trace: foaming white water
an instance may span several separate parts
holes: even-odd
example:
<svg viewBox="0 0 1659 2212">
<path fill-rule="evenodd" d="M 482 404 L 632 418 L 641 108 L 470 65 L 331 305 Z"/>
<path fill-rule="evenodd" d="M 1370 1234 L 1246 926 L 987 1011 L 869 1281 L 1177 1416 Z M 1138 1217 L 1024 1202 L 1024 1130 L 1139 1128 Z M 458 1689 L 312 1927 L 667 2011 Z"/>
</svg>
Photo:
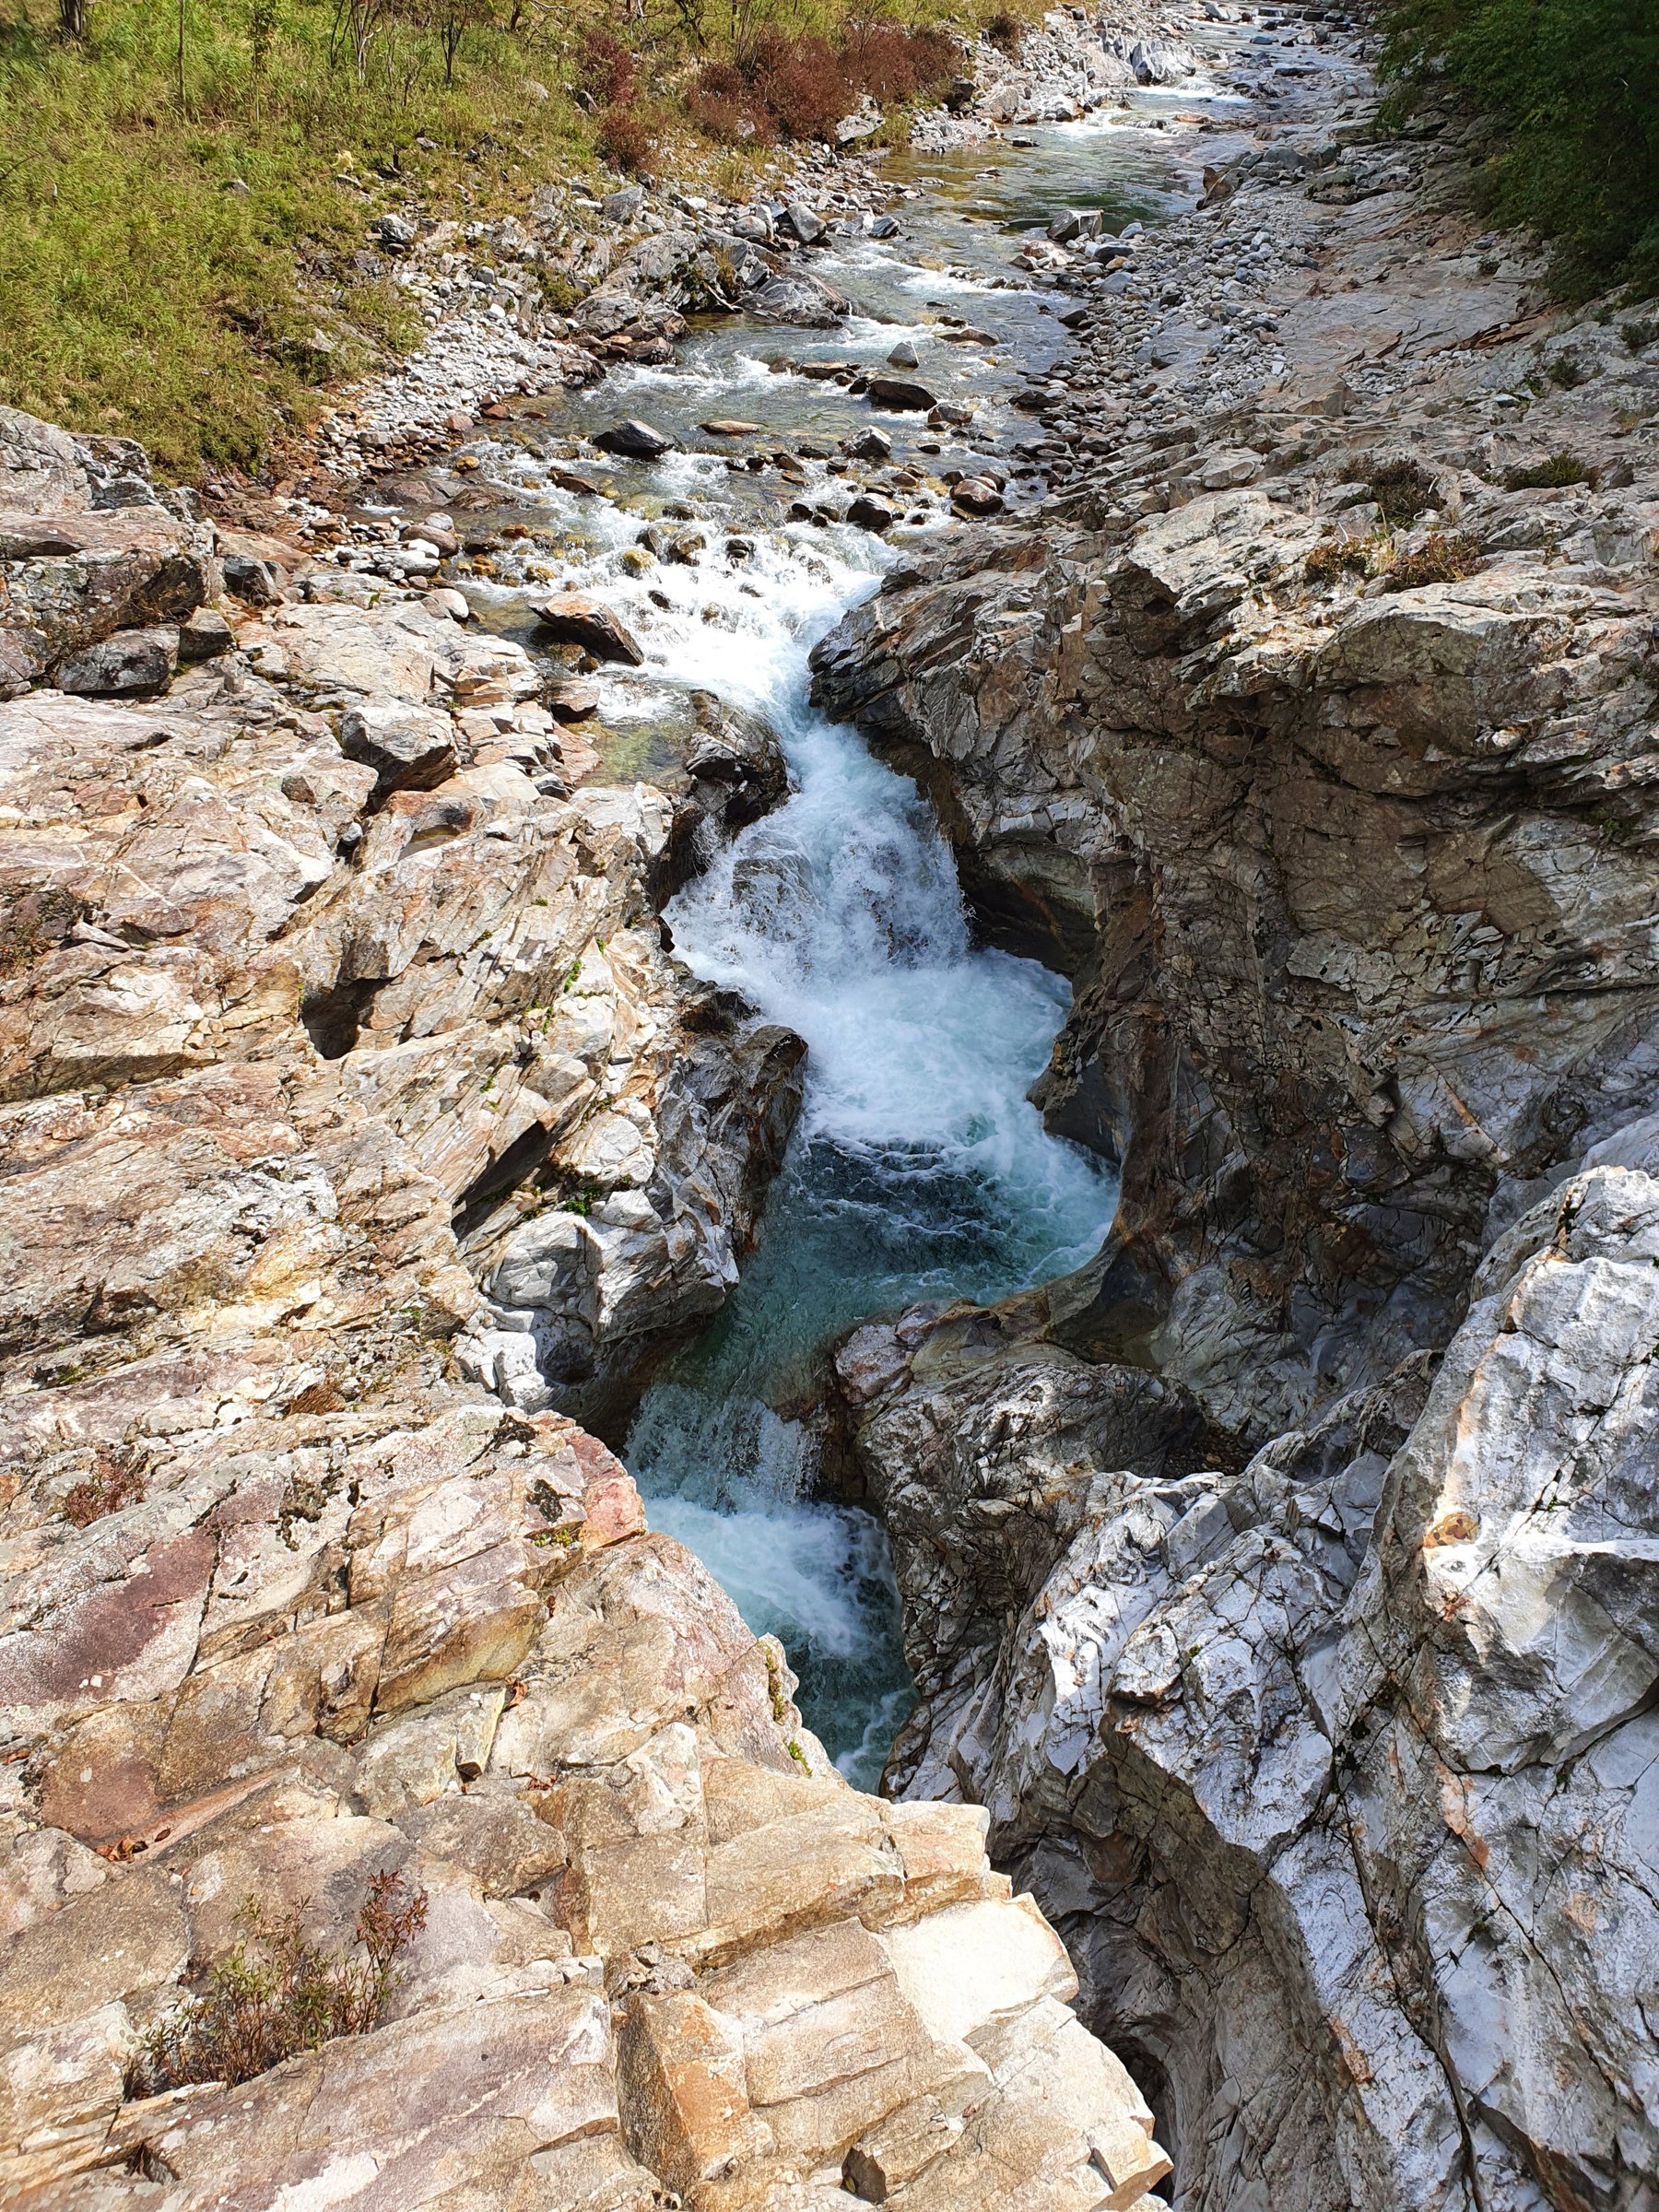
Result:
<svg viewBox="0 0 1659 2212">
<path fill-rule="evenodd" d="M 700 977 L 731 987 L 807 1041 L 806 1103 L 758 1250 L 712 1329 L 644 1396 L 625 1452 L 654 1524 L 699 1552 L 758 1632 L 779 1633 L 803 1677 L 803 1710 L 852 1778 L 872 1784 L 911 1698 L 884 1534 L 868 1514 L 813 1498 L 817 1441 L 809 1427 L 773 1409 L 810 1402 L 826 1348 L 858 1323 L 927 1299 L 994 1298 L 1050 1277 L 1088 1256 L 1108 1227 L 1116 1192 L 1101 1163 L 1048 1135 L 1028 1097 L 1069 1003 L 1065 985 L 1038 965 L 974 945 L 947 846 L 913 785 L 876 760 L 853 731 L 828 723 L 808 702 L 809 645 L 877 582 L 889 550 L 856 528 L 745 523 L 721 457 L 677 452 L 629 478 L 660 500 L 691 501 L 708 542 L 697 564 L 624 562 L 640 532 L 639 510 L 557 491 L 535 456 L 515 452 L 502 463 L 569 530 L 562 581 L 599 596 L 629 625 L 646 657 L 640 671 L 602 675 L 602 714 L 619 724 L 660 712 L 665 691 L 700 688 L 766 718 L 785 747 L 796 789 L 781 808 L 742 831 L 666 911 L 677 952 Z M 607 414 L 673 382 L 675 405 L 702 406 L 712 379 L 689 369 L 627 372 L 611 383 Z M 905 326 L 865 323 L 836 339 L 851 352 L 893 343 Z M 806 501 L 830 488 L 823 470 L 808 467 Z"/>
</svg>

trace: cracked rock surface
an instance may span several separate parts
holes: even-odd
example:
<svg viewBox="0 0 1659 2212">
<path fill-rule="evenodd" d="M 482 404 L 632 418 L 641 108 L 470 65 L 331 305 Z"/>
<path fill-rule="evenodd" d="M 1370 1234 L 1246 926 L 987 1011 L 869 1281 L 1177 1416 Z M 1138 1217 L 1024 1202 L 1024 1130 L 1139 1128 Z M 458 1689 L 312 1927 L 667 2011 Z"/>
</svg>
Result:
<svg viewBox="0 0 1659 2212">
<path fill-rule="evenodd" d="M 23 417 L 1 419 L 0 522 L 0 2198 L 21 2212 L 177 2212 L 353 2206 L 362 2212 L 799 2212 L 879 2202 L 924 2212 L 1139 2206 L 1170 2169 L 1135 2083 L 1070 2009 L 1077 1979 L 1053 1930 L 987 1861 L 981 1812 L 878 1802 L 846 1786 L 799 1717 L 782 1647 L 754 1635 L 692 1554 L 649 1530 L 629 1476 L 550 1398 L 557 1385 L 604 1399 L 724 1297 L 798 1103 L 799 1040 L 692 979 L 665 951 L 654 913 L 694 843 L 775 804 L 786 779 L 774 739 L 700 700 L 679 792 L 594 785 L 580 735 L 556 732 L 524 649 L 464 629 L 443 597 L 335 590 L 273 540 L 238 555 L 161 504 L 136 454 L 109 497 L 103 453 Z M 379 2020 L 241 2080 L 149 2088 L 134 2071 L 149 2034 L 236 1951 L 249 1902 L 328 1953 L 348 1947 L 373 1883 L 394 1876 L 426 1914 Z M 62 662 L 206 607 L 184 673 L 163 658 L 140 697 L 65 692 Z M 177 559 L 187 588 L 162 608 L 153 579 Z"/>
<path fill-rule="evenodd" d="M 915 552 L 817 651 L 818 693 L 932 793 L 987 933 L 1075 976 L 1075 1008 L 1036 1092 L 1051 1125 L 1122 1160 L 1119 1220 L 1090 1267 L 994 1308 L 924 1308 L 858 1330 L 841 1349 L 837 1384 L 857 1464 L 892 1536 L 921 1701 L 888 1775 L 903 1795 L 983 1806 L 994 1856 L 1030 1886 L 1079 1965 L 1086 2012 L 1153 2099 L 1182 2212 L 1583 2212 L 1648 2207 L 1659 2167 L 1654 1534 L 1659 1525 L 1653 912 L 1659 387 L 1650 326 L 1545 306 L 1535 263 L 1459 212 L 1460 126 L 1443 118 L 1392 147 L 1354 111 L 1339 133 L 1288 111 L 1185 218 L 1071 264 L 1079 351 L 1031 394 L 1053 497 L 1028 516 Z"/>
</svg>

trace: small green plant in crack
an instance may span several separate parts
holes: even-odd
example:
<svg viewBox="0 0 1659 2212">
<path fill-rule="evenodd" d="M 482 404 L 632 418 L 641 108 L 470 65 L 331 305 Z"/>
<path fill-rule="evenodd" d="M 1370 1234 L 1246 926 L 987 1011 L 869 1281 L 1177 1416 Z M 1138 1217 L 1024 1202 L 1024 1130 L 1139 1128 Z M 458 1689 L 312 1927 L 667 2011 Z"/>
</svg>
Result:
<svg viewBox="0 0 1659 2212">
<path fill-rule="evenodd" d="M 1619 327 L 1619 335 L 1631 353 L 1639 353 L 1659 337 L 1659 322 L 1652 319 L 1634 319 L 1623 322 Z"/>
<path fill-rule="evenodd" d="M 576 1215 L 584 1218 L 591 1215 L 594 1205 L 606 1195 L 601 1186 L 584 1178 L 571 1190 L 560 1194 L 553 1200 L 553 1209 Z"/>
<path fill-rule="evenodd" d="M 368 2034 L 380 2025 L 403 1975 L 402 1958 L 427 1918 L 428 1896 L 394 1872 L 372 1876 L 350 1944 L 333 1950 L 312 1943 L 303 1934 L 299 1912 L 271 1912 L 249 1896 L 237 1917 L 244 1934 L 232 1950 L 207 1970 L 202 1987 L 147 2031 L 125 2080 L 128 2098 L 144 2098 L 193 2083 L 241 2083 L 341 2036 Z"/>
<path fill-rule="evenodd" d="M 1384 588 L 1390 591 L 1401 591 L 1435 583 L 1459 582 L 1469 575 L 1483 556 L 1479 541 L 1467 534 L 1432 531 L 1418 550 L 1399 557 L 1385 572 Z"/>
<path fill-rule="evenodd" d="M 1518 465 L 1507 471 L 1502 480 L 1504 489 L 1511 492 L 1532 488 L 1558 488 L 1582 484 L 1594 486 L 1596 480 L 1595 469 L 1564 450 L 1537 464 Z"/>
<path fill-rule="evenodd" d="M 1546 372 L 1550 381 L 1562 390 L 1575 389 L 1589 381 L 1591 371 L 1578 356 L 1568 350 L 1552 357 L 1546 364 Z"/>
</svg>

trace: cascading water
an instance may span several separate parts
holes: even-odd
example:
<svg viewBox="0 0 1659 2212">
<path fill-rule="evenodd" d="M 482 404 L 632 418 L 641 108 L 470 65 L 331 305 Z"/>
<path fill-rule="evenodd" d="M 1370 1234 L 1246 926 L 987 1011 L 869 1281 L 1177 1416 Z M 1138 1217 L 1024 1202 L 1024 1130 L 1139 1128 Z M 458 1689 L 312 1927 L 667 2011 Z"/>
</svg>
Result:
<svg viewBox="0 0 1659 2212">
<path fill-rule="evenodd" d="M 1115 1194 L 1099 1162 L 1047 1135 L 1026 1095 L 1065 1012 L 1066 989 L 1035 963 L 972 947 L 949 854 L 914 787 L 875 760 L 853 733 L 815 717 L 803 700 L 806 640 L 791 638 L 788 678 L 761 705 L 781 733 L 799 789 L 780 811 L 752 825 L 667 911 L 678 951 L 700 975 L 734 988 L 808 1041 L 807 1088 L 801 1122 L 769 1207 L 763 1244 L 710 1335 L 645 1397 L 627 1453 L 657 1522 L 700 1552 L 757 1629 L 780 1633 L 802 1674 L 809 1720 L 861 1780 L 878 1771 L 907 1699 L 894 1598 L 879 1532 L 865 1514 L 811 1500 L 812 1453 L 806 1430 L 770 1409 L 802 1394 L 815 1352 L 864 1318 L 930 1297 L 993 1297 L 1077 1265 L 1100 1242 Z"/>
<path fill-rule="evenodd" d="M 1102 1162 L 1048 1135 L 1027 1095 L 1065 1013 L 1066 985 L 1033 963 L 974 945 L 946 842 L 915 788 L 809 707 L 807 651 L 846 607 L 875 587 L 888 549 L 855 528 L 778 521 L 775 491 L 704 448 L 699 418 L 739 410 L 793 445 L 854 429 L 844 394 L 775 370 L 817 357 L 879 363 L 900 337 L 919 345 L 929 382 L 961 386 L 982 409 L 963 461 L 995 435 L 1015 370 L 1053 357 L 1053 300 L 1006 281 L 1007 230 L 1029 223 L 1039 194 L 1147 216 L 1190 187 L 1161 143 L 1095 125 L 1042 133 L 1047 159 L 984 169 L 985 153 L 924 159 L 935 196 L 913 210 L 902 246 L 852 240 L 818 264 L 865 311 L 833 335 L 727 323 L 700 333 L 671 368 L 626 370 L 553 411 L 551 430 L 584 432 L 636 411 L 682 438 L 686 450 L 625 468 L 626 494 L 595 501 L 556 489 L 534 443 L 491 456 L 498 481 L 517 480 L 526 516 L 558 521 L 565 538 L 564 582 L 616 606 L 645 648 L 644 668 L 600 677 L 608 773 L 650 773 L 655 730 L 678 692 L 701 688 L 767 718 L 783 743 L 796 788 L 782 808 L 747 828 L 669 906 L 677 952 L 700 976 L 734 989 L 807 1041 L 806 1105 L 742 1282 L 711 1328 L 644 1395 L 624 1453 L 656 1524 L 703 1557 L 757 1631 L 779 1634 L 801 1677 L 803 1711 L 847 1773 L 873 1783 L 912 1694 L 900 1654 L 899 1606 L 881 1530 L 867 1514 L 815 1496 L 815 1439 L 801 1409 L 830 1345 L 864 1320 L 927 1300 L 993 1299 L 1050 1278 L 1089 1256 L 1109 1226 L 1116 1188 Z M 726 527 L 726 559 L 644 567 L 629 554 L 643 516 L 665 512 Z M 982 324 L 974 359 L 926 320 L 947 302 Z M 947 525 L 942 501 L 920 492 L 912 520 L 924 531 Z M 495 618 L 522 623 L 523 596 L 503 591 Z M 805 500 L 837 488 L 808 459 Z M 899 441 L 929 434 L 888 418 Z"/>
</svg>

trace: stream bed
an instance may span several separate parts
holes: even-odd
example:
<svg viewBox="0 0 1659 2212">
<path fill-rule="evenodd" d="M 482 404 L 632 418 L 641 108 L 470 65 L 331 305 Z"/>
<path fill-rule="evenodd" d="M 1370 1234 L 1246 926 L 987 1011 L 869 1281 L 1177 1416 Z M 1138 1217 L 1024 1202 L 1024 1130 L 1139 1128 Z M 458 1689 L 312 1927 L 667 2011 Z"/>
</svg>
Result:
<svg viewBox="0 0 1659 2212">
<path fill-rule="evenodd" d="M 698 1551 L 757 1631 L 778 1634 L 800 1677 L 803 1714 L 850 1778 L 873 1787 L 912 1699 L 887 1543 L 871 1515 L 818 1495 L 815 1434 L 801 1412 L 830 1345 L 861 1322 L 924 1300 L 992 1300 L 1052 1278 L 1088 1259 L 1110 1227 L 1117 1187 L 1104 1161 L 1047 1133 L 1027 1094 L 1068 1010 L 1067 984 L 1038 965 L 976 942 L 946 842 L 917 789 L 809 704 L 808 652 L 903 550 L 954 526 L 936 477 L 989 462 L 1006 477 L 1009 505 L 1024 498 L 1016 442 L 1030 426 L 1007 403 L 1018 381 L 1061 356 L 1070 300 L 1009 265 L 1019 238 L 1061 206 L 1100 207 L 1116 228 L 1191 206 L 1230 102 L 1191 82 L 1178 93 L 1142 94 L 1132 110 L 949 152 L 895 156 L 883 174 L 913 189 L 893 240 L 839 236 L 808 264 L 853 301 L 847 324 L 827 333 L 725 317 L 695 328 L 670 366 L 621 368 L 594 388 L 553 394 L 514 443 L 488 451 L 491 479 L 512 488 L 523 519 L 559 532 L 557 587 L 591 593 L 618 612 L 645 651 L 642 668 L 600 672 L 599 749 L 605 779 L 648 778 L 669 761 L 676 705 L 694 688 L 764 717 L 782 741 L 795 789 L 781 808 L 745 829 L 666 909 L 676 950 L 698 975 L 733 989 L 807 1041 L 805 1106 L 741 1283 L 704 1336 L 676 1358 L 643 1396 L 623 1453 L 656 1525 Z M 936 481 L 892 489 L 901 518 L 889 537 L 787 514 L 847 488 L 830 469 L 841 442 L 875 424 L 892 439 L 894 467 L 912 463 Z M 976 412 L 961 429 L 937 430 L 790 370 L 831 359 L 877 369 L 904 344 L 916 357 L 898 372 Z M 641 417 L 678 441 L 660 461 L 594 463 L 582 441 L 624 417 Z M 502 577 L 472 597 L 482 620 L 529 639 L 532 583 Z M 641 564 L 633 547 L 648 522 L 699 528 L 708 548 L 696 561 Z M 571 463 L 607 480 L 598 500 L 558 489 L 548 468 Z M 803 481 L 743 466 L 743 451 L 787 447 Z M 740 449 L 700 426 L 721 417 L 759 426 Z"/>
</svg>

